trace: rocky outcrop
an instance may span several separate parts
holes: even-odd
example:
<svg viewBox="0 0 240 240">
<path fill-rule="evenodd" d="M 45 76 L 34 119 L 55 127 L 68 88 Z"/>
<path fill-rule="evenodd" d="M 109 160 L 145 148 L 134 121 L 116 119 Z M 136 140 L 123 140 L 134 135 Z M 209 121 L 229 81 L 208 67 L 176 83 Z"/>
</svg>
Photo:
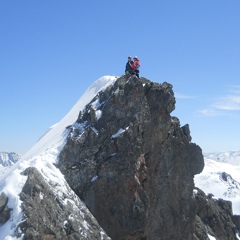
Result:
<svg viewBox="0 0 240 240">
<path fill-rule="evenodd" d="M 64 175 L 70 186 L 86 204 L 101 226 L 112 239 L 130 239 L 167 240 L 171 239 L 186 240 L 194 239 L 196 212 L 195 200 L 193 196 L 193 190 L 194 186 L 193 177 L 202 171 L 204 164 L 201 148 L 192 142 L 188 125 L 181 127 L 178 119 L 169 115 L 175 109 L 175 100 L 171 85 L 167 83 L 160 84 L 151 82 L 144 78 L 138 79 L 134 77 L 122 76 L 114 84 L 105 91 L 98 94 L 86 107 L 84 111 L 80 113 L 77 122 L 72 126 L 68 141 L 60 155 L 58 166 Z"/>
<path fill-rule="evenodd" d="M 16 231 L 18 237 L 24 236 L 23 239 L 29 240 L 62 239 L 60 240 L 86 239 L 90 240 L 99 239 L 109 239 L 90 212 L 79 199 L 71 195 L 71 188 L 65 195 L 64 193 L 59 196 L 54 190 L 54 187 L 47 183 L 43 177 L 36 168 L 26 168 L 23 174 L 29 177 L 27 180 L 20 195 L 20 198 L 22 202 L 22 209 L 24 214 L 23 218 Z"/>
<path fill-rule="evenodd" d="M 239 225 L 240 216 L 232 216 L 231 203 L 221 199 L 215 200 L 211 195 L 206 195 L 199 189 L 194 188 L 193 176 L 203 171 L 204 163 L 201 148 L 192 142 L 188 125 L 182 126 L 177 118 L 170 115 L 175 107 L 175 100 L 171 85 L 167 83 L 160 84 L 154 83 L 144 78 L 139 79 L 125 75 L 119 78 L 114 84 L 98 94 L 86 107 L 73 125 L 66 127 L 70 130 L 66 144 L 59 156 L 59 161 L 57 166 L 65 176 L 60 183 L 56 181 L 51 181 L 50 175 L 60 171 L 50 164 L 52 170 L 51 174 L 42 172 L 33 167 L 27 168 L 22 174 L 28 177 L 20 195 L 23 216 L 15 232 L 18 238 L 29 240 L 45 240 L 50 239 L 73 240 L 103 240 L 107 239 L 120 240 L 208 240 L 211 235 L 217 240 L 235 240 Z M 8 198 L 3 192 L 0 196 L 0 225 L 9 220 L 12 211 L 7 206 Z M 227 175 L 223 174 L 222 179 L 231 179 Z"/>
<path fill-rule="evenodd" d="M 10 218 L 10 214 L 11 210 L 7 205 L 8 201 L 8 197 L 3 193 L 1 193 L 0 198 L 0 223 L 1 225 L 7 222 Z"/>
<path fill-rule="evenodd" d="M 196 219 L 197 217 L 196 228 L 195 233 L 199 240 L 205 240 L 206 230 L 207 228 L 207 232 L 216 239 L 222 240 L 226 239 L 231 240 L 236 240 L 236 233 L 240 230 L 239 225 L 236 224 L 235 220 L 239 219 L 240 216 L 232 215 L 232 204 L 230 201 L 226 201 L 222 199 L 215 199 L 212 194 L 206 195 L 203 191 L 198 188 L 196 188 L 194 196 L 195 196 L 197 210 L 197 214 Z M 205 226 L 203 227 L 200 226 Z"/>
</svg>

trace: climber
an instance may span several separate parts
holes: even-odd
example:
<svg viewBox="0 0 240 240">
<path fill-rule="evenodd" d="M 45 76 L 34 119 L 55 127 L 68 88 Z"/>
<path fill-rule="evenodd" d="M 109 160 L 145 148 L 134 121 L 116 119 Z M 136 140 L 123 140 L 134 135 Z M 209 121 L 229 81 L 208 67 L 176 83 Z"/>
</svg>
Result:
<svg viewBox="0 0 240 240">
<path fill-rule="evenodd" d="M 128 62 L 126 63 L 125 74 L 129 73 L 129 74 L 133 75 L 134 73 L 135 67 L 136 69 L 134 62 L 132 60 L 131 56 L 128 57 Z"/>
<path fill-rule="evenodd" d="M 132 59 L 134 59 L 134 63 L 135 67 L 134 71 L 137 77 L 139 78 L 139 74 L 140 62 L 137 56 L 136 56 Z"/>
</svg>

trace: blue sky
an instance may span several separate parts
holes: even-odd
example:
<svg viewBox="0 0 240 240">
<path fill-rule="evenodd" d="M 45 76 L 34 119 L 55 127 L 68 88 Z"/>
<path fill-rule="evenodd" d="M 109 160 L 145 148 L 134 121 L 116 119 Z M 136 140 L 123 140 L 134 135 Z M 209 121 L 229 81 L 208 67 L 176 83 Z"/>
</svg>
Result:
<svg viewBox="0 0 240 240">
<path fill-rule="evenodd" d="M 181 125 L 189 123 L 193 142 L 197 143 L 205 152 L 236 150 L 240 150 L 240 0 L 228 0 L 191 0 L 182 1 L 178 0 L 126 1 L 115 1 L 105 0 L 97 1 L 69 0 L 34 0 L 6 0 L 0 2 L 0 111 L 0 151 L 14 151 L 22 154 L 31 148 L 46 130 L 65 116 L 87 88 L 91 84 L 97 79 L 105 75 L 123 75 L 128 55 L 137 55 L 141 61 L 140 75 L 159 83 L 166 81 L 172 84 L 176 99 L 176 109 L 172 114 L 180 119 Z"/>
</svg>

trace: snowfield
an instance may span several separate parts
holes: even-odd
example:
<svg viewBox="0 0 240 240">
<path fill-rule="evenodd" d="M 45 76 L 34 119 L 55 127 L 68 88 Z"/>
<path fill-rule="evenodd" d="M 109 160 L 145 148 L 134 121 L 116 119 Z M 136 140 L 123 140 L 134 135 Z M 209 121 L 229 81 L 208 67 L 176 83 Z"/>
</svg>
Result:
<svg viewBox="0 0 240 240">
<path fill-rule="evenodd" d="M 213 194 L 215 198 L 221 198 L 225 200 L 228 200 L 232 202 L 233 214 L 240 215 L 240 157 L 234 158 L 230 156 L 239 156 L 240 152 L 235 150 L 234 152 L 220 153 L 212 154 L 214 153 L 208 154 L 204 154 L 205 166 L 202 172 L 194 177 L 195 185 L 206 193 L 206 194 L 211 193 Z M 229 159 L 226 157 L 230 155 Z"/>
</svg>

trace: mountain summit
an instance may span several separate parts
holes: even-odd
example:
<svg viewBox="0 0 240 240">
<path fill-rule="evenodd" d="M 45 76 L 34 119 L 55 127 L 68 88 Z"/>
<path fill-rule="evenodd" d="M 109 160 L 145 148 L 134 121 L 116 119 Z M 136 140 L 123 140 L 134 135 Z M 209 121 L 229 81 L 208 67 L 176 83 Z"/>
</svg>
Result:
<svg viewBox="0 0 240 240">
<path fill-rule="evenodd" d="M 133 76 L 124 75 L 118 78 L 108 76 L 100 78 L 88 89 L 69 113 L 57 124 L 52 127 L 26 155 L 1 180 L 0 218 L 1 222 L 0 233 L 1 239 L 9 239 L 15 235 L 20 238 L 27 239 L 80 239 L 165 240 L 169 239 L 178 240 L 237 239 L 238 217 L 232 215 L 231 202 L 227 201 L 214 199 L 210 196 L 206 196 L 204 192 L 194 187 L 194 175 L 201 173 L 204 167 L 204 162 L 201 148 L 192 142 L 188 124 L 181 127 L 179 119 L 170 115 L 175 107 L 175 99 L 171 84 L 167 83 L 158 84 L 143 78 L 139 79 Z"/>
</svg>

